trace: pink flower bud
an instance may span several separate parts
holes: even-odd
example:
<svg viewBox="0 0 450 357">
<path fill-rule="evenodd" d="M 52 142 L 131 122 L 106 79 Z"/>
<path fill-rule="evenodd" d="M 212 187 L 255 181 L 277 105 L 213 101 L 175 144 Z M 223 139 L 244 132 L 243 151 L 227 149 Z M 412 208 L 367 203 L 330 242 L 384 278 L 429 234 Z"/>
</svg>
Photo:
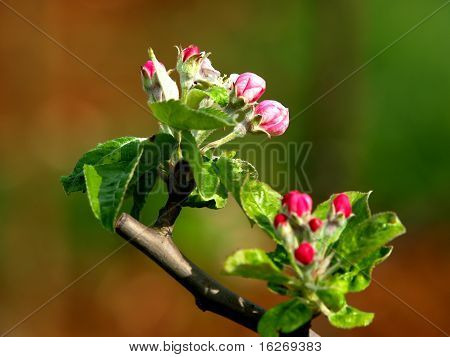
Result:
<svg viewBox="0 0 450 357">
<path fill-rule="evenodd" d="M 296 213 L 300 217 L 311 212 L 312 208 L 312 201 L 311 197 L 307 194 L 295 190 L 285 194 L 282 200 L 282 204 L 287 207 L 288 211 L 291 213 Z"/>
<path fill-rule="evenodd" d="M 146 76 L 151 79 L 155 73 L 156 72 L 156 68 L 153 62 L 153 61 L 150 60 L 146 62 L 142 68 L 142 71 L 145 72 Z"/>
<path fill-rule="evenodd" d="M 289 125 L 289 110 L 282 105 L 278 102 L 271 100 L 264 100 L 256 106 L 255 110 L 255 114 L 260 115 L 262 118 L 259 124 L 258 123 L 258 128 L 266 132 L 272 136 L 278 136 L 283 134 L 287 129 Z"/>
<path fill-rule="evenodd" d="M 308 242 L 304 242 L 299 245 L 299 247 L 295 250 L 294 254 L 296 259 L 301 263 L 305 265 L 309 265 L 313 260 L 314 258 L 315 252 L 312 246 Z"/>
<path fill-rule="evenodd" d="M 246 102 L 251 103 L 256 102 L 262 95 L 265 92 L 266 84 L 265 80 L 257 75 L 249 72 L 239 75 L 235 83 L 236 95 L 243 98 Z"/>
<path fill-rule="evenodd" d="M 347 195 L 343 193 L 341 193 L 336 196 L 333 201 L 333 205 L 336 213 L 342 213 L 347 218 L 351 215 L 352 211 L 352 207 L 349 199 Z"/>
<path fill-rule="evenodd" d="M 312 218 L 308 223 L 310 228 L 312 232 L 316 232 L 319 228 L 320 229 L 323 224 L 322 220 L 321 220 L 318 218 Z"/>
<path fill-rule="evenodd" d="M 182 50 L 182 61 L 185 62 L 192 56 L 200 54 L 200 52 L 198 46 L 192 44 L 186 48 Z"/>
<path fill-rule="evenodd" d="M 279 213 L 281 214 L 277 214 L 274 219 L 274 224 L 275 228 L 277 228 L 281 225 L 284 225 L 288 220 L 287 216 L 286 215 Z"/>
</svg>

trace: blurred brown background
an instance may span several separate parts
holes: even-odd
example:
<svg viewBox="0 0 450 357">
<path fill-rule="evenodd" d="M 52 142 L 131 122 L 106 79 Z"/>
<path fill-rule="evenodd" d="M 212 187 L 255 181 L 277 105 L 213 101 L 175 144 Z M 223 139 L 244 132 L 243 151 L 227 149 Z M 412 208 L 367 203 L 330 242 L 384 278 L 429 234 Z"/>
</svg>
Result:
<svg viewBox="0 0 450 357">
<path fill-rule="evenodd" d="M 311 141 L 313 146 L 305 167 L 316 203 L 332 193 L 350 189 L 373 190 L 372 203 L 373 211 L 396 210 L 409 231 L 396 242 L 393 256 L 376 270 L 374 276 L 379 283 L 349 299 L 356 307 L 377 313 L 373 323 L 369 328 L 345 331 L 333 328 L 320 317 L 312 327 L 323 336 L 441 336 L 450 331 L 449 246 L 450 154 L 450 6 L 446 6 L 314 105 L 308 106 L 359 67 L 446 2 L 442 0 L 298 1 L 176 1 L 110 0 L 106 1 L 0 0 L 0 333 L 4 333 L 24 318 L 28 318 L 9 333 L 13 336 L 250 336 L 254 333 L 196 308 L 190 295 L 133 247 L 127 246 L 102 262 L 123 240 L 103 230 L 91 214 L 86 198 L 79 194 L 66 198 L 57 179 L 71 170 L 79 156 L 99 142 L 125 135 L 148 136 L 157 130 L 156 121 L 130 97 L 145 107 L 145 98 L 140 86 L 139 65 L 146 60 L 146 47 L 152 46 L 166 66 L 175 65 L 175 45 L 195 43 L 212 54 L 213 65 L 224 73 L 252 71 L 264 77 L 269 85 L 265 97 L 279 100 L 290 108 L 291 116 L 307 108 L 278 142 Z M 252 229 L 234 201 L 221 211 L 185 209 L 176 228 L 176 239 L 185 254 L 230 287 L 268 308 L 281 300 L 266 290 L 264 283 L 222 276 L 219 271 L 226 256 L 238 248 L 253 247 L 272 248 L 269 239 L 256 228 Z M 27 21 L 31 22 L 120 88 L 128 97 L 47 38 Z M 33 315 L 29 314 L 92 267 L 91 271 Z M 259 170 L 277 170 L 276 166 L 266 165 Z M 28 20 L 4 6 L 5 2 Z"/>
</svg>

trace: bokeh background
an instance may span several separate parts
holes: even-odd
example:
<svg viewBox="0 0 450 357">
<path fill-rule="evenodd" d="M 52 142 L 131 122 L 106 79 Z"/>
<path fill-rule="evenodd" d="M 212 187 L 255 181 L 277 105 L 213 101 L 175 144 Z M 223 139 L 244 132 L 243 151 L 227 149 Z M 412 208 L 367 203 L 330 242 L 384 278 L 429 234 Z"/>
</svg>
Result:
<svg viewBox="0 0 450 357">
<path fill-rule="evenodd" d="M 377 314 L 371 327 L 346 331 L 330 327 L 323 317 L 314 321 L 313 328 L 323 336 L 441 336 L 450 331 L 449 247 L 450 181 L 450 6 L 446 6 L 391 47 L 386 48 L 442 5 L 445 0 L 247 1 L 205 1 L 81 0 L 74 2 L 50 0 L 0 0 L 0 332 L 16 336 L 253 336 L 252 332 L 212 314 L 198 311 L 191 296 L 154 264 L 129 245 L 103 261 L 123 240 L 103 230 L 94 218 L 83 194 L 66 197 L 59 183 L 59 176 L 70 172 L 79 156 L 99 142 L 125 135 L 150 136 L 158 127 L 145 108 L 145 96 L 140 87 L 139 66 L 146 58 L 146 47 L 152 46 L 166 66 L 174 65 L 176 51 L 173 45 L 194 43 L 211 52 L 214 66 L 225 73 L 252 71 L 264 77 L 269 85 L 265 97 L 279 100 L 290 108 L 291 116 L 302 112 L 279 142 L 312 142 L 312 148 L 304 167 L 316 203 L 332 193 L 351 189 L 374 190 L 371 202 L 374 211 L 395 210 L 408 228 L 408 233 L 397 240 L 392 257 L 374 271 L 375 283 L 365 291 L 350 297 L 351 304 Z M 233 200 L 222 211 L 184 209 L 175 231 L 176 241 L 188 257 L 233 289 L 267 308 L 282 300 L 266 290 L 264 283 L 220 275 L 224 258 L 238 248 L 253 247 L 272 248 L 270 240 L 257 228 L 252 228 Z M 287 168 L 268 163 L 257 168 L 265 174 Z M 382 50 L 386 50 L 332 91 L 328 91 Z M 43 32 L 80 58 L 76 58 L 47 38 Z M 62 289 L 86 272 L 90 271 L 57 296 Z M 28 315 L 52 297 L 52 301 L 33 314 Z M 294 178 L 286 186 L 295 189 Z M 252 137 L 255 144 L 264 138 Z"/>
</svg>

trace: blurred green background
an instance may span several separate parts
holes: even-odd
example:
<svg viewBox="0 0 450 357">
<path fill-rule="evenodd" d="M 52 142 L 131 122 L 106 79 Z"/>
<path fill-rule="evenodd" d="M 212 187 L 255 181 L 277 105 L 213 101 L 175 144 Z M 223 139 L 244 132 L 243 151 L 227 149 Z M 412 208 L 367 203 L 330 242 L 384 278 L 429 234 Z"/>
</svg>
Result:
<svg viewBox="0 0 450 357">
<path fill-rule="evenodd" d="M 449 246 L 450 170 L 450 6 L 446 6 L 320 100 L 316 100 L 446 2 L 442 0 L 250 1 L 206 1 L 80 0 L 75 2 L 4 0 L 27 20 L 0 4 L 0 333 L 26 318 L 9 334 L 13 336 L 209 336 L 250 336 L 254 333 L 212 314 L 198 311 L 191 296 L 133 247 L 127 246 L 105 259 L 123 240 L 103 230 L 94 218 L 85 197 L 76 194 L 67 199 L 59 183 L 59 176 L 69 172 L 81 154 L 99 142 L 124 135 L 149 136 L 157 130 L 157 122 L 130 97 L 145 107 L 145 96 L 140 87 L 139 67 L 146 59 L 146 47 L 152 46 L 166 66 L 174 66 L 176 52 L 173 45 L 194 43 L 212 53 L 213 65 L 223 73 L 253 71 L 266 79 L 268 87 L 264 98 L 279 100 L 290 109 L 291 117 L 303 111 L 279 142 L 313 142 L 305 168 L 316 203 L 334 192 L 353 189 L 373 191 L 372 210 L 396 210 L 409 231 L 395 243 L 394 255 L 374 272 L 375 282 L 369 289 L 350 298 L 355 307 L 376 312 L 375 320 L 369 328 L 346 331 L 330 327 L 323 317 L 314 321 L 313 328 L 323 336 L 438 336 L 450 330 Z M 174 235 L 184 254 L 232 288 L 267 308 L 281 299 L 267 291 L 263 283 L 220 275 L 223 259 L 237 248 L 254 247 L 271 248 L 271 241 L 257 228 L 252 229 L 233 200 L 222 211 L 184 209 Z M 125 95 L 39 32 L 28 20 L 118 86 Z M 28 315 L 88 270 L 88 273 L 34 314 Z M 257 169 L 277 171 L 277 162 Z"/>
</svg>

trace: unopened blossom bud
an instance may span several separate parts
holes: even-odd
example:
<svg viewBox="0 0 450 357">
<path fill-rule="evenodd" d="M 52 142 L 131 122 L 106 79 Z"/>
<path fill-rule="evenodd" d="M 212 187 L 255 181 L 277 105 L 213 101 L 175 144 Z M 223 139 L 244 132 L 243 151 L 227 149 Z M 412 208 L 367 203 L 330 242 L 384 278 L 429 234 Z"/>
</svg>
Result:
<svg viewBox="0 0 450 357">
<path fill-rule="evenodd" d="M 297 247 L 298 243 L 297 244 L 297 239 L 293 230 L 289 223 L 289 219 L 285 214 L 279 213 L 274 218 L 274 223 L 273 221 L 274 226 L 277 230 L 278 234 L 283 241 L 286 248 L 293 250 Z"/>
<path fill-rule="evenodd" d="M 252 130 L 261 130 L 265 132 L 271 136 L 278 136 L 283 134 L 287 129 L 289 125 L 289 110 L 282 105 L 278 102 L 271 100 L 264 100 L 256 106 L 255 110 L 255 114 L 261 116 L 261 119 L 257 125 Z"/>
<path fill-rule="evenodd" d="M 311 244 L 307 242 L 302 242 L 294 252 L 295 258 L 301 263 L 305 265 L 308 265 L 313 261 L 315 253 L 314 249 L 311 245 Z"/>
<path fill-rule="evenodd" d="M 336 196 L 333 201 L 333 205 L 336 213 L 342 213 L 347 219 L 352 213 L 352 207 L 350 201 L 348 197 L 345 193 L 341 193 Z"/>
<path fill-rule="evenodd" d="M 323 224 L 322 220 L 318 218 L 312 218 L 308 223 L 310 228 L 312 232 L 315 232 L 321 228 Z"/>
<path fill-rule="evenodd" d="M 206 58 L 206 54 L 204 52 L 200 52 L 198 47 L 194 45 L 191 45 L 186 48 L 178 48 L 178 56 L 176 68 L 179 74 L 181 87 L 185 95 L 190 88 L 192 88 L 197 80 L 209 81 L 207 77 L 212 74 L 214 75 L 211 71 L 215 72 L 214 68 L 210 65 L 208 67 L 208 61 L 203 65 L 205 65 L 203 74 L 201 71 L 201 66 Z"/>
<path fill-rule="evenodd" d="M 281 225 L 283 225 L 288 222 L 288 217 L 286 215 L 279 213 L 281 214 L 277 214 L 274 219 L 274 224 L 275 228 L 277 228 Z"/>
<path fill-rule="evenodd" d="M 149 101 L 150 103 L 158 101 L 167 101 L 172 99 L 176 100 L 179 99 L 179 93 L 177 85 L 175 81 L 171 79 L 164 65 L 158 61 L 151 47 L 149 50 L 149 54 L 151 61 L 147 61 L 142 68 L 141 72 L 144 88 L 149 95 Z"/>
<path fill-rule="evenodd" d="M 161 86 L 158 81 L 155 77 L 156 71 L 156 67 L 154 61 L 148 60 L 141 68 L 141 77 L 144 90 L 149 96 L 149 101 L 154 102 L 163 101 L 163 95 Z M 164 67 L 161 63 L 160 66 Z"/>
<path fill-rule="evenodd" d="M 266 87 L 266 83 L 264 79 L 253 73 L 248 72 L 239 75 L 235 83 L 235 88 L 237 97 L 241 97 L 248 103 L 252 103 L 257 101 L 262 95 L 265 91 Z"/>
<path fill-rule="evenodd" d="M 282 200 L 282 203 L 287 209 L 290 213 L 295 213 L 300 217 L 311 212 L 312 208 L 312 201 L 311 197 L 307 194 L 295 190 L 289 192 L 285 194 Z"/>
<path fill-rule="evenodd" d="M 200 53 L 198 46 L 192 44 L 182 50 L 182 61 L 185 62 L 190 58 L 195 55 L 199 55 Z"/>
<path fill-rule="evenodd" d="M 156 69 L 155 65 L 152 60 L 151 62 L 150 60 L 146 62 L 142 68 L 142 71 L 145 72 L 146 76 L 150 79 L 153 77 L 156 71 Z"/>
</svg>

